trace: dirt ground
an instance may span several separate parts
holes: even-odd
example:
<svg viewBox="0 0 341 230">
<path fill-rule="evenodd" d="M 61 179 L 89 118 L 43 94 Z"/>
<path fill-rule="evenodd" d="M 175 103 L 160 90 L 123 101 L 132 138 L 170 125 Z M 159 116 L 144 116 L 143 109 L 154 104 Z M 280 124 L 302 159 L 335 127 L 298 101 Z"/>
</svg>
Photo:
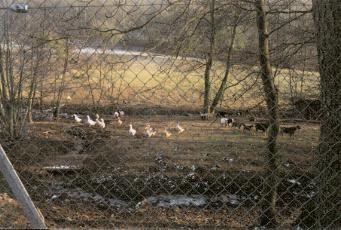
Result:
<svg viewBox="0 0 341 230">
<path fill-rule="evenodd" d="M 37 122 L 30 125 L 27 131 L 27 138 L 14 142 L 6 141 L 3 145 L 33 199 L 43 214 L 49 227 L 105 228 L 133 226 L 158 227 L 222 227 L 241 228 L 255 225 L 259 214 L 259 206 L 262 176 L 264 176 L 264 160 L 266 137 L 263 133 L 245 132 L 239 129 L 230 127 L 222 127 L 216 122 L 200 120 L 198 116 L 124 116 L 123 125 L 119 126 L 112 116 L 104 116 L 107 126 L 104 130 L 96 127 L 87 127 L 81 124 L 75 124 L 71 119 L 47 122 Z M 314 195 L 314 188 L 312 164 L 314 149 L 318 142 L 319 124 L 300 123 L 301 128 L 293 138 L 286 136 L 279 136 L 279 168 L 280 176 L 278 208 L 278 219 L 282 227 L 288 226 L 295 221 L 301 210 L 302 203 Z M 147 122 L 159 132 L 155 137 L 149 138 L 128 136 L 129 122 L 141 134 Z M 0 209 L 8 209 L 8 204 L 16 210 L 17 205 L 8 198 L 8 202 L 0 202 Z M 174 130 L 177 120 L 185 129 L 184 133 L 179 134 Z M 173 135 L 167 139 L 162 133 L 165 127 L 169 128 Z M 19 227 L 26 226 L 26 221 L 18 217 Z M 246 118 L 236 118 L 249 124 Z M 0 185 L 0 193 L 4 193 L 4 186 Z M 6 225 L 1 216 L 0 226 Z M 296 123 L 282 123 L 282 125 L 296 125 Z"/>
<path fill-rule="evenodd" d="M 7 194 L 5 193 L 0 193 L 0 228 L 4 229 L 9 228 L 22 228 L 24 229 L 30 227 L 29 223 L 25 217 L 21 208 L 20 205 Z"/>
</svg>

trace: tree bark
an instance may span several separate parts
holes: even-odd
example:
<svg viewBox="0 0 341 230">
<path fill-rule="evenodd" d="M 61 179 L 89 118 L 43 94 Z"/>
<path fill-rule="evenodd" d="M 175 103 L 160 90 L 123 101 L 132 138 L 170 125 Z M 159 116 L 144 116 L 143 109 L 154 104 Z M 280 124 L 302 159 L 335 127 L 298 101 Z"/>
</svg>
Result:
<svg viewBox="0 0 341 230">
<path fill-rule="evenodd" d="M 238 23 L 237 21 L 234 26 L 233 26 L 231 39 L 230 44 L 228 50 L 228 55 L 227 57 L 225 70 L 224 77 L 218 90 L 212 102 L 210 109 L 210 113 L 214 113 L 215 109 L 218 104 L 222 99 L 225 91 L 228 77 L 230 72 L 231 66 L 231 60 L 234 43 L 236 35 L 236 31 Z"/>
<path fill-rule="evenodd" d="M 66 39 L 65 44 L 65 52 L 63 70 L 61 76 L 62 76 L 60 85 L 59 86 L 58 92 L 54 109 L 53 114 L 54 118 L 56 118 L 56 120 L 59 116 L 61 104 L 62 97 L 64 92 L 65 84 L 65 79 L 68 67 L 69 61 L 69 49 L 70 49 L 69 45 L 69 41 L 70 40 Z"/>
<path fill-rule="evenodd" d="M 318 53 L 318 57 L 320 77 L 321 102 L 322 106 L 321 117 L 320 142 L 317 152 L 316 163 L 318 173 L 317 180 L 317 195 L 312 199 L 305 203 L 301 215 L 296 223 L 302 227 L 323 229 L 340 226 L 341 221 L 340 212 L 340 201 L 341 197 L 340 180 L 341 173 L 340 167 L 341 163 L 340 159 L 341 143 L 341 110 L 340 106 L 341 98 L 341 60 L 341 5 L 339 0 L 313 0 L 313 13 L 316 31 L 316 41 Z"/>
<path fill-rule="evenodd" d="M 210 46 L 206 63 L 205 71 L 204 76 L 205 81 L 204 102 L 203 109 L 203 113 L 209 113 L 210 109 L 210 91 L 211 87 L 210 72 L 212 67 L 213 61 L 213 57 L 215 38 L 215 0 L 211 0 L 210 5 L 210 30 L 211 28 L 210 35 Z"/>
<path fill-rule="evenodd" d="M 278 157 L 276 145 L 279 127 L 278 116 L 278 103 L 277 92 L 272 75 L 272 70 L 270 64 L 269 45 L 268 22 L 265 10 L 265 4 L 264 0 L 257 0 L 255 4 L 257 13 L 257 23 L 259 39 L 259 57 L 261 72 L 261 76 L 263 84 L 263 88 L 266 100 L 268 116 L 269 118 L 269 125 L 266 156 L 265 158 L 266 168 L 264 176 L 263 185 L 261 207 L 260 224 L 263 226 L 272 228 L 277 225 L 276 216 L 276 203 L 277 197 L 278 175 Z"/>
</svg>

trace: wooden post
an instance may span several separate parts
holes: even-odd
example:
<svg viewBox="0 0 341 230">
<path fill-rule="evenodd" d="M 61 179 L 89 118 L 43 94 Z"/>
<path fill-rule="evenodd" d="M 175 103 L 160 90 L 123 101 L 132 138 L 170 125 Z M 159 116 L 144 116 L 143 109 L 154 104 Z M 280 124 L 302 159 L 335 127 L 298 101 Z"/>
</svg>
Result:
<svg viewBox="0 0 341 230">
<path fill-rule="evenodd" d="M 4 176 L 16 199 L 22 206 L 25 213 L 33 228 L 40 229 L 47 229 L 47 228 L 44 222 L 44 218 L 35 206 L 20 179 L 7 156 L 0 143 L 0 170 Z"/>
</svg>

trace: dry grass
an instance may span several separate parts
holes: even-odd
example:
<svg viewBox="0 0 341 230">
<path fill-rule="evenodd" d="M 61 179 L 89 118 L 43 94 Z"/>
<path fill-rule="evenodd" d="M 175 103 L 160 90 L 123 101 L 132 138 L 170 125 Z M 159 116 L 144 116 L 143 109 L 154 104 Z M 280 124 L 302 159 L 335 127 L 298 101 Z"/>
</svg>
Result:
<svg viewBox="0 0 341 230">
<path fill-rule="evenodd" d="M 65 95 L 73 97 L 73 103 L 86 103 L 105 103 L 124 100 L 130 104 L 138 104 L 142 103 L 157 104 L 173 106 L 183 106 L 198 107 L 202 104 L 204 83 L 203 75 L 204 69 L 203 65 L 194 60 L 175 60 L 166 59 L 161 61 L 154 57 L 107 56 L 101 56 L 98 54 L 90 57 L 81 57 L 77 64 L 71 65 L 66 75 L 67 81 Z M 255 106 L 263 101 L 262 83 L 260 78 L 255 74 L 249 74 L 257 71 L 256 67 L 248 66 L 234 65 L 230 74 L 227 88 L 224 100 L 221 105 L 223 108 L 245 108 Z M 280 104 L 285 105 L 289 103 L 289 98 L 298 94 L 310 97 L 315 97 L 319 94 L 318 83 L 318 73 L 314 72 L 284 69 L 274 70 L 277 74 L 276 79 L 276 83 L 280 93 Z M 212 93 L 214 94 L 218 89 L 224 74 L 224 67 L 223 63 L 216 62 L 212 69 Z M 50 80 L 44 79 L 46 85 L 51 92 L 50 96 L 45 95 L 47 100 L 51 100 L 53 85 L 53 79 Z"/>
</svg>

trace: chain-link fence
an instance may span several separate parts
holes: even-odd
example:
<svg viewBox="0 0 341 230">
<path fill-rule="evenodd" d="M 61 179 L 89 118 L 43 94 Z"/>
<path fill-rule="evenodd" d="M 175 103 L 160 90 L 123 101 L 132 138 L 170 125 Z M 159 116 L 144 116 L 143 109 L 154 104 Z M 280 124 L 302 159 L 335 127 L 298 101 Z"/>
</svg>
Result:
<svg viewBox="0 0 341 230">
<path fill-rule="evenodd" d="M 208 0 L 199 1 L 183 0 L 31 0 L 18 3 L 7 0 L 0 3 L 1 28 L 0 62 L 0 141 L 32 199 L 44 217 L 48 228 L 103 228 L 128 227 L 203 228 L 315 228 L 335 228 L 340 227 L 340 81 L 340 19 L 337 1 L 305 0 L 262 1 Z M 0 227 L 30 227 L 4 178 L 0 177 Z"/>
</svg>

